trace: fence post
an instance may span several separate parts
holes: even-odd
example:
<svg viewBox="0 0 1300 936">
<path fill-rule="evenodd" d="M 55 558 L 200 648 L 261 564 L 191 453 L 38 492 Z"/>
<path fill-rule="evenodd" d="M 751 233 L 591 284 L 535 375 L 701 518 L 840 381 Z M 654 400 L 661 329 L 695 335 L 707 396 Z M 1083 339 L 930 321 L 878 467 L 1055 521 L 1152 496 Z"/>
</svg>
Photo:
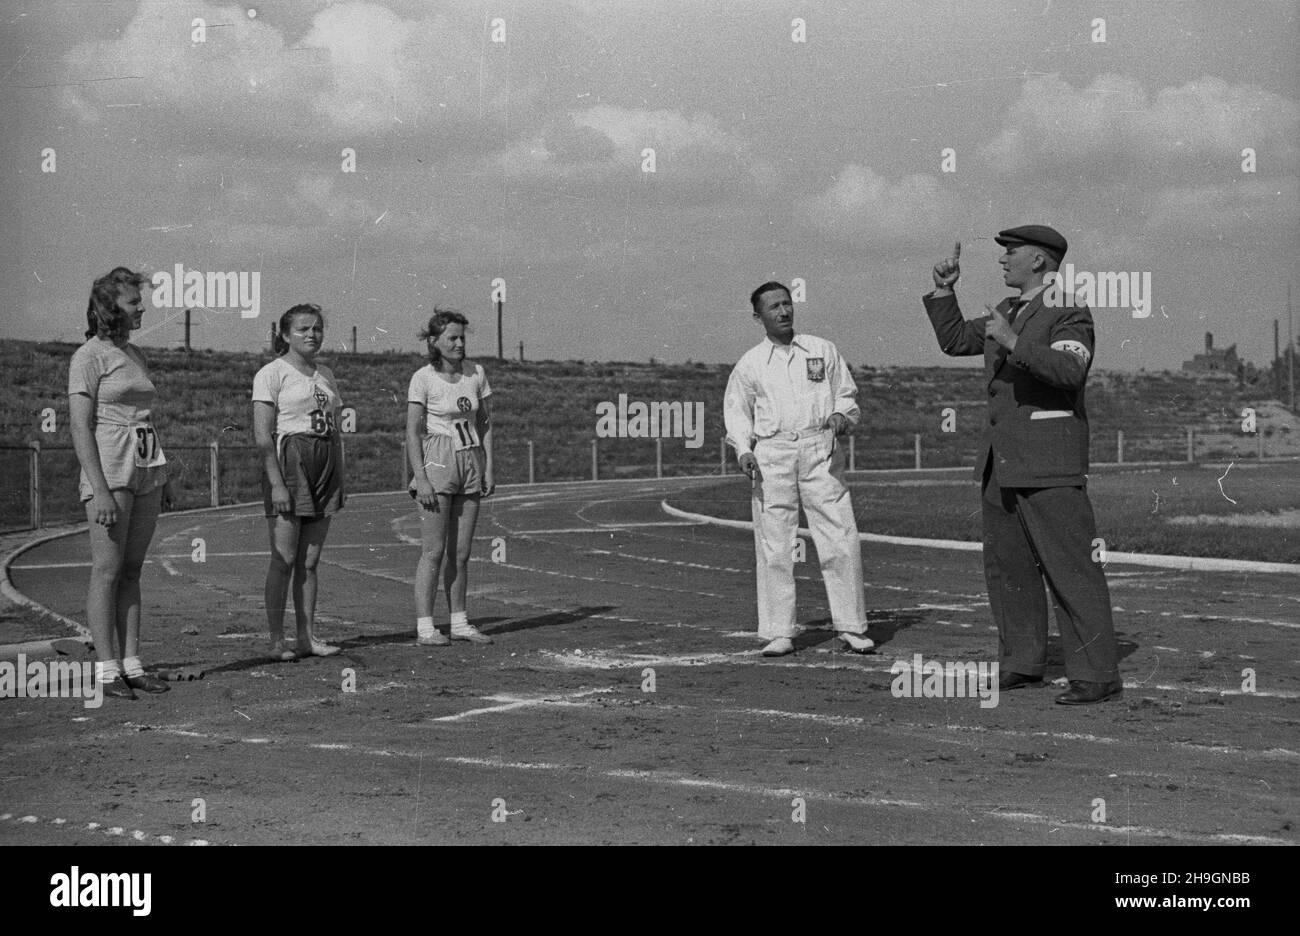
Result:
<svg viewBox="0 0 1300 936">
<path fill-rule="evenodd" d="M 725 476 L 727 472 L 726 440 L 720 440 L 720 475 Z"/>
<path fill-rule="evenodd" d="M 1123 430 L 1117 430 L 1117 464 L 1124 464 L 1124 434 Z"/>
<path fill-rule="evenodd" d="M 403 489 L 407 487 L 408 458 L 407 449 L 407 443 L 404 436 L 401 443 L 401 463 L 399 475 L 399 489 Z"/>
<path fill-rule="evenodd" d="M 1188 426 L 1186 429 L 1186 460 L 1188 464 L 1194 464 L 1194 427 Z"/>
<path fill-rule="evenodd" d="M 663 476 L 662 463 L 662 438 L 655 438 L 656 458 L 656 478 L 661 480 Z"/>
<path fill-rule="evenodd" d="M 591 455 L 592 481 L 598 480 L 598 444 L 597 439 L 592 439 L 591 444 Z"/>
<path fill-rule="evenodd" d="M 527 442 L 528 460 L 528 482 L 530 485 L 535 483 L 534 443 L 531 439 Z"/>
<path fill-rule="evenodd" d="M 853 435 L 849 435 L 849 465 L 848 470 L 851 472 L 856 470 L 856 437 Z"/>
<path fill-rule="evenodd" d="M 210 444 L 210 499 L 212 508 L 220 506 L 219 495 L 219 440 L 212 440 Z"/>
<path fill-rule="evenodd" d="M 918 471 L 922 467 L 921 444 L 921 434 L 918 433 L 914 435 L 915 463 L 915 467 Z"/>
<path fill-rule="evenodd" d="M 40 459 L 41 445 L 39 440 L 30 441 L 29 470 L 30 519 L 33 529 L 39 529 L 42 523 L 41 508 L 41 492 Z"/>
</svg>

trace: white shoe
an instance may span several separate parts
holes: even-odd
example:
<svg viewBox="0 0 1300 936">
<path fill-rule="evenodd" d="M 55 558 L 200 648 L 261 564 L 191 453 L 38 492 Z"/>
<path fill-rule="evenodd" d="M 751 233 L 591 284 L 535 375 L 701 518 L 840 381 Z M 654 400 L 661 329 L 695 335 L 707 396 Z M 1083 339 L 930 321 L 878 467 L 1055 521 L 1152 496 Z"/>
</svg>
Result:
<svg viewBox="0 0 1300 936">
<path fill-rule="evenodd" d="M 795 648 L 792 639 L 787 637 L 779 637 L 768 643 L 762 650 L 762 655 L 770 657 L 783 656 L 794 652 Z"/>
<path fill-rule="evenodd" d="M 463 640 L 478 644 L 489 644 L 493 643 L 493 639 L 489 636 L 482 633 L 472 625 L 468 624 L 461 625 L 457 624 L 451 626 L 451 630 L 450 634 L 451 640 Z"/>
<path fill-rule="evenodd" d="M 858 653 L 867 653 L 871 651 L 875 648 L 875 643 L 869 638 L 864 635 L 860 635 L 848 632 L 840 632 L 838 636 L 851 651 Z"/>
</svg>

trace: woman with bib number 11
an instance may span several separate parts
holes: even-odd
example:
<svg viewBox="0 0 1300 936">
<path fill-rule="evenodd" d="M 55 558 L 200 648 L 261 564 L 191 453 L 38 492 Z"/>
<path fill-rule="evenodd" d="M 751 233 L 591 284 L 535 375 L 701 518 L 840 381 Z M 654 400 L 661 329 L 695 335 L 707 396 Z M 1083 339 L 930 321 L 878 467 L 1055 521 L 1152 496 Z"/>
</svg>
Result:
<svg viewBox="0 0 1300 936">
<path fill-rule="evenodd" d="M 272 660 L 337 654 L 340 649 L 317 638 L 314 629 L 317 592 L 317 566 L 332 517 L 344 506 L 342 448 L 337 426 L 341 400 L 332 371 L 315 361 L 324 341 L 324 317 L 318 305 L 300 303 L 283 314 L 273 335 L 273 348 L 279 356 L 259 370 L 253 382 L 253 419 L 255 436 L 264 461 L 263 494 L 272 554 L 264 588 Z M 283 630 L 285 607 L 291 581 L 296 614 L 296 642 L 293 650 L 286 646 Z"/>
<path fill-rule="evenodd" d="M 72 355 L 68 384 L 70 429 L 80 468 L 80 497 L 86 508 L 92 562 L 87 595 L 87 621 L 96 652 L 96 680 L 106 696 L 135 699 L 134 690 L 157 694 L 170 688 L 164 680 L 144 672 L 139 654 L 141 604 L 140 575 L 160 511 L 173 502 L 165 460 L 151 417 L 156 394 L 142 352 L 129 341 L 130 333 L 140 327 L 144 308 L 140 290 L 151 282 L 148 276 L 119 266 L 94 282 L 87 310 L 87 341 Z"/>
<path fill-rule="evenodd" d="M 470 624 L 465 609 L 468 565 L 481 496 L 490 495 L 494 489 L 492 434 L 487 398 L 492 394 L 483 367 L 474 363 L 465 366 L 465 315 L 437 308 L 419 337 L 427 342 L 429 363 L 414 374 L 408 390 L 407 457 L 414 476 L 408 490 L 420 506 L 422 550 L 414 581 L 418 645 L 446 645 L 451 641 L 434 626 L 432 615 L 441 567 L 449 609 L 451 639 L 486 644 L 493 640 Z"/>
</svg>

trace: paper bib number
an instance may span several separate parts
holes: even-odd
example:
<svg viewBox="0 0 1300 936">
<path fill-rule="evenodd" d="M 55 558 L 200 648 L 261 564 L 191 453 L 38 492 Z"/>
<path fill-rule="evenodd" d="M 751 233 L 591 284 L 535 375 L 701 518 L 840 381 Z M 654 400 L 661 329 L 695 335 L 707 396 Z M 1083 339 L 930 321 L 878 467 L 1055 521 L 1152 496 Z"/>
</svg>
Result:
<svg viewBox="0 0 1300 936">
<path fill-rule="evenodd" d="M 480 444 L 475 428 L 471 420 L 466 419 L 452 421 L 456 450 L 463 450 L 475 447 Z"/>
<path fill-rule="evenodd" d="M 309 415 L 311 425 L 312 433 L 317 436 L 328 437 L 332 436 L 335 428 L 334 416 L 332 412 L 323 411 L 318 409 L 313 411 Z"/>
<path fill-rule="evenodd" d="M 166 463 L 158 441 L 155 429 L 151 425 L 133 425 L 135 440 L 134 458 L 136 467 L 145 468 L 157 467 Z"/>
</svg>

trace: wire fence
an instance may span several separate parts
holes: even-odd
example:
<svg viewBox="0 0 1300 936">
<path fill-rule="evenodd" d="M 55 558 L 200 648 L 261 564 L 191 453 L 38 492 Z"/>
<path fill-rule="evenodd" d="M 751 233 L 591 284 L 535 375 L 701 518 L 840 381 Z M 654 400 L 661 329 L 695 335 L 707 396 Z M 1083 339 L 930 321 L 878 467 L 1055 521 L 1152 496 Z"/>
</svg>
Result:
<svg viewBox="0 0 1300 936">
<path fill-rule="evenodd" d="M 535 483 L 592 479 L 720 476 L 737 472 L 733 455 L 722 442 L 691 449 L 675 439 L 589 439 L 586 453 L 571 445 L 548 445 L 530 440 L 499 441 L 493 446 L 496 482 Z M 78 495 L 79 466 L 72 446 L 31 444 L 0 446 L 0 470 L 7 482 L 0 489 L 0 533 L 85 520 L 85 510 Z M 205 446 L 171 446 L 165 451 L 177 509 L 215 507 L 260 499 L 262 460 L 255 445 L 224 445 L 216 440 Z M 1191 463 L 1223 459 L 1263 459 L 1285 453 L 1268 451 L 1268 440 L 1261 434 L 1235 436 L 1188 427 L 1175 431 L 1093 433 L 1090 456 L 1094 464 L 1150 462 Z M 949 468 L 973 464 L 978 443 L 935 432 L 875 439 L 864 435 L 849 436 L 848 470 Z M 403 438 L 374 433 L 349 439 L 346 445 L 346 486 L 350 492 L 380 492 L 404 488 L 410 477 Z"/>
</svg>

